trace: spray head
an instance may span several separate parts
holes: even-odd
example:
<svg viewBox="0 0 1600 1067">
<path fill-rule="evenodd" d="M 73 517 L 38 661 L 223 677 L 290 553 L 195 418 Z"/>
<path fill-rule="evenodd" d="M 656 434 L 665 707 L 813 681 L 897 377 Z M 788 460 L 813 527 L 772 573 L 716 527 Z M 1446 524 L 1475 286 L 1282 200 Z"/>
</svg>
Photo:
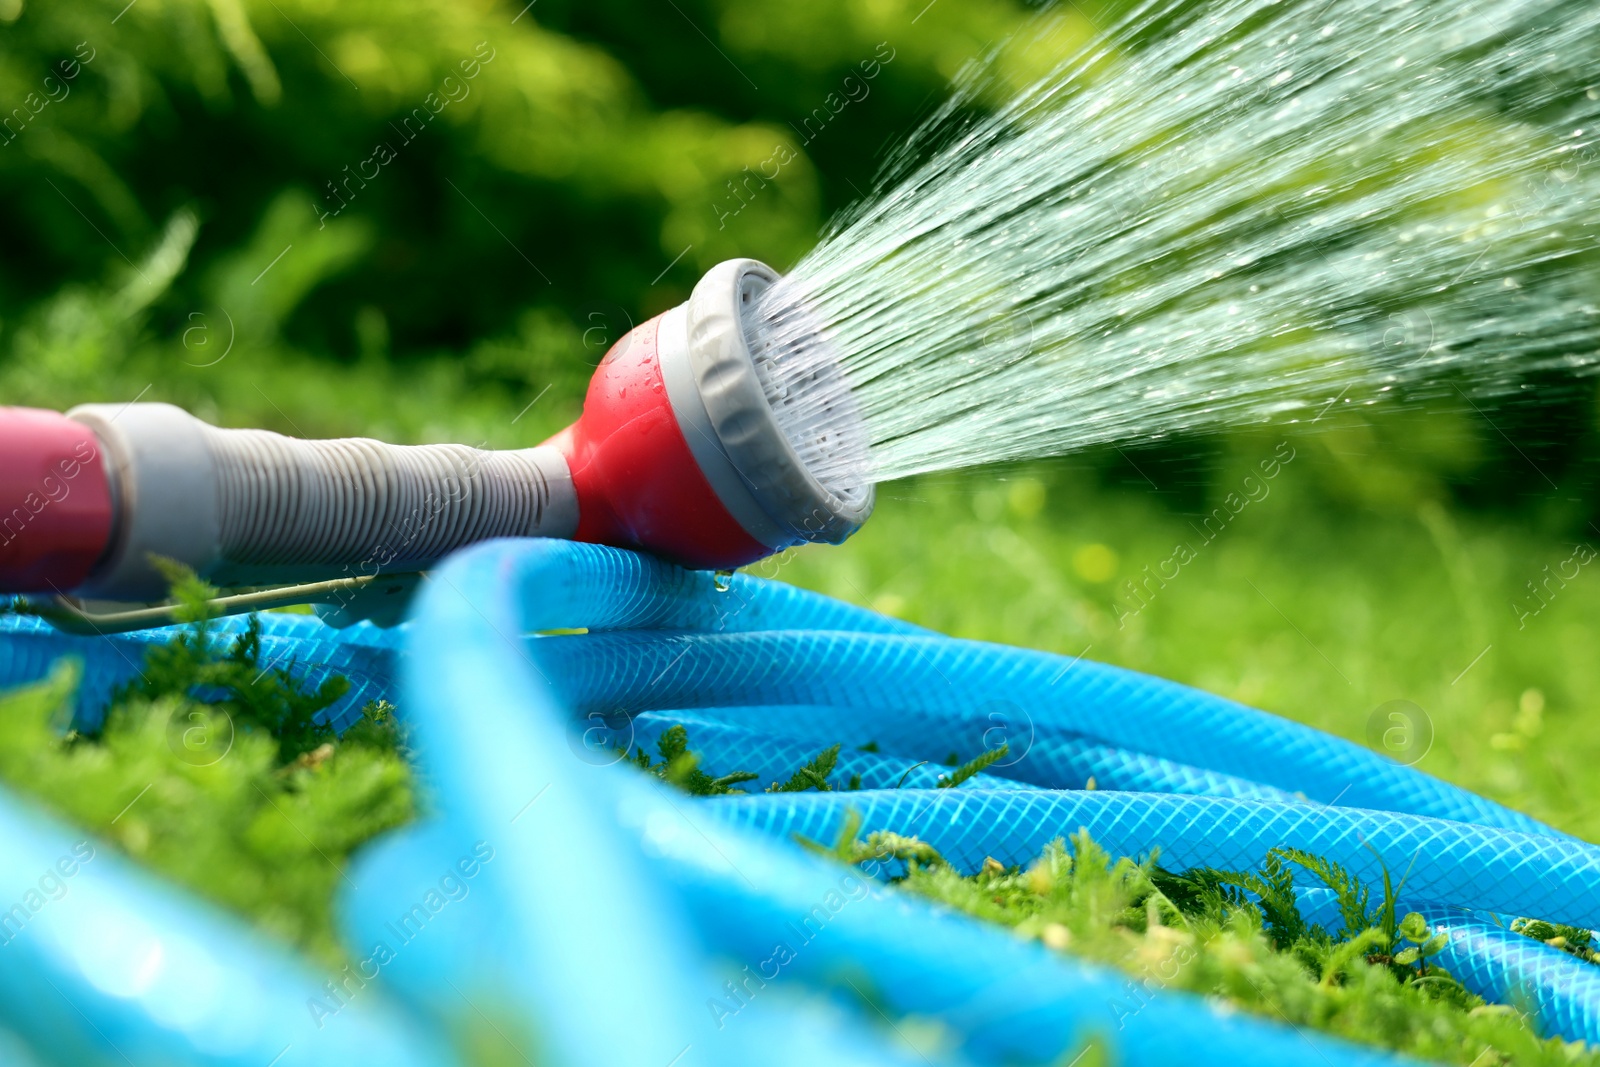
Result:
<svg viewBox="0 0 1600 1067">
<path fill-rule="evenodd" d="M 696 286 L 689 301 L 635 328 L 610 350 L 593 377 L 578 421 L 537 448 L 487 452 L 458 445 L 397 446 L 366 439 L 306 441 L 260 430 L 216 428 L 169 404 L 84 405 L 66 414 L 0 407 L 0 593 L 58 593 L 119 602 L 155 600 L 166 585 L 151 557 L 175 559 L 219 587 L 255 587 L 303 583 L 333 587 L 422 570 L 462 545 L 503 535 L 561 537 L 640 549 L 697 568 L 734 568 L 804 542 L 840 543 L 863 524 L 874 504 L 871 481 L 824 471 L 828 455 L 865 455 L 867 434 L 823 331 L 803 305 L 789 300 L 778 313 L 762 300 L 780 279 L 754 259 L 715 266 Z"/>
<path fill-rule="evenodd" d="M 818 323 L 802 308 L 784 314 L 781 323 L 762 317 L 763 298 L 780 278 L 769 266 L 746 259 L 723 262 L 704 275 L 686 303 L 638 326 L 611 349 L 590 383 L 582 419 L 551 441 L 567 454 L 580 503 L 578 539 L 643 547 L 694 566 L 723 567 L 747 563 L 804 542 L 842 543 L 871 513 L 874 496 L 870 481 L 827 477 L 816 456 L 827 449 L 866 453 L 866 429 L 853 405 L 841 404 L 839 416 L 820 424 L 799 401 L 809 376 L 819 393 L 826 384 L 836 392 L 845 379 Z M 808 340 L 803 348 L 789 339 L 799 333 Z"/>
</svg>

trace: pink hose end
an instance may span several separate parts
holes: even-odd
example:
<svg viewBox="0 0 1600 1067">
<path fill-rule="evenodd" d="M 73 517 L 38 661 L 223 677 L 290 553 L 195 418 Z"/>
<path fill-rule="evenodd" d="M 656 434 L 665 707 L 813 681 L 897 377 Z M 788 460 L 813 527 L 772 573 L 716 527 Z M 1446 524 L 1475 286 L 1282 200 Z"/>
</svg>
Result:
<svg viewBox="0 0 1600 1067">
<path fill-rule="evenodd" d="M 106 550 L 113 528 L 113 498 L 99 440 L 89 427 L 53 411 L 16 407 L 0 407 L 0 593 L 67 592 L 84 581 Z"/>
</svg>

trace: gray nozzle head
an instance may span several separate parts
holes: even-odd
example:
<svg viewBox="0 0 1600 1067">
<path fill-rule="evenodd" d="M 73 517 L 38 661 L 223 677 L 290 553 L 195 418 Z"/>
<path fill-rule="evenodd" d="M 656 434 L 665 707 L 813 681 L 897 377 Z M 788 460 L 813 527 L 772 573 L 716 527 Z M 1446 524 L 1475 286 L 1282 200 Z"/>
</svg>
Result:
<svg viewBox="0 0 1600 1067">
<path fill-rule="evenodd" d="M 801 542 L 840 543 L 855 532 L 872 512 L 875 491 L 867 475 L 867 434 L 834 349 L 829 346 L 819 322 L 799 302 L 763 300 L 779 293 L 780 277 L 773 269 L 754 259 L 721 262 L 705 274 L 684 306 L 664 319 L 660 346 L 663 376 L 688 444 L 719 498 L 752 536 L 775 550 Z"/>
</svg>

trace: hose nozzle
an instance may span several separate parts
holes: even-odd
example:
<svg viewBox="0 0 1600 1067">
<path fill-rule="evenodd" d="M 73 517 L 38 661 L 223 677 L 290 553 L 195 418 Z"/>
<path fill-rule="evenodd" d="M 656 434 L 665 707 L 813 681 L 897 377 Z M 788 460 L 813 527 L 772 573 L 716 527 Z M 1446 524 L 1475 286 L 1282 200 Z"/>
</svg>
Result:
<svg viewBox="0 0 1600 1067">
<path fill-rule="evenodd" d="M 580 501 L 579 540 L 642 548 L 696 567 L 735 567 L 805 542 L 842 543 L 871 513 L 874 495 L 870 481 L 848 484 L 823 478 L 807 458 L 826 446 L 865 451 L 865 428 L 851 406 L 845 432 L 820 437 L 797 400 L 803 374 L 830 386 L 844 380 L 820 328 L 811 325 L 805 359 L 791 358 L 793 325 L 778 330 L 758 317 L 762 297 L 780 279 L 772 269 L 752 259 L 720 263 L 701 279 L 687 302 L 634 329 L 610 350 L 590 383 L 581 419 L 553 440 L 566 452 Z"/>
<path fill-rule="evenodd" d="M 825 337 L 802 307 L 764 318 L 757 310 L 779 275 L 756 260 L 733 260 L 709 270 L 687 302 L 635 328 L 609 351 L 590 383 L 580 419 L 544 444 L 526 449 L 490 452 L 457 445 L 398 446 L 367 439 L 300 440 L 261 430 L 216 428 L 168 404 L 85 405 L 63 414 L 0 407 L 0 592 L 56 592 L 116 601 L 148 601 L 163 596 L 166 584 L 152 557 L 176 559 L 218 586 L 260 586 L 419 571 L 463 545 L 500 536 L 550 536 L 642 549 L 694 568 L 734 568 L 804 542 L 842 542 L 866 520 L 874 503 L 871 483 L 827 473 L 825 458 L 865 453 L 865 431 Z"/>
</svg>

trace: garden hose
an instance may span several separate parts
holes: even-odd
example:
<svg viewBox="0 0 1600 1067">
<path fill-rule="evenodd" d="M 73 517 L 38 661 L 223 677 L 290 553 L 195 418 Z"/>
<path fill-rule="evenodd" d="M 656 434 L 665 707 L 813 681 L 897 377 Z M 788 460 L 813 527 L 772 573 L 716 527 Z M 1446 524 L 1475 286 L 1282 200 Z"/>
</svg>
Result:
<svg viewBox="0 0 1600 1067">
<path fill-rule="evenodd" d="M 1005 754 L 998 757 L 1007 787 L 1080 788 L 1093 781 L 1096 788 L 1125 791 L 1193 794 L 1287 801 L 1298 799 L 1294 793 L 1233 776 L 1095 742 L 1078 735 L 1048 734 L 1016 705 L 993 701 L 983 715 L 960 721 L 903 711 L 890 722 L 849 708 L 797 705 L 695 708 L 692 712 L 644 713 L 632 721 L 643 739 L 653 742 L 663 724 L 694 723 L 693 734 L 708 766 L 767 760 L 767 749 L 780 748 L 785 758 L 799 747 L 815 754 L 814 738 L 826 736 L 841 745 L 840 768 L 847 775 L 860 766 L 881 766 L 864 749 L 882 748 L 927 765 L 910 773 L 929 776 L 932 787 L 951 754 L 986 752 L 1005 746 Z M 735 743 L 730 731 L 740 731 L 737 753 L 721 758 L 721 745 Z M 628 730 L 618 730 L 612 740 L 626 742 Z M 897 787 L 898 775 L 884 784 Z M 904 758 L 889 763 L 903 767 Z"/>
<path fill-rule="evenodd" d="M 208 902 L 164 884 L 117 854 L 115 849 L 5 793 L 0 795 L 0 871 L 4 872 L 0 918 L 0 1032 L 16 1035 L 45 1067 L 127 1064 L 169 1067 L 297 1067 L 358 1063 L 400 1067 L 433 1067 L 457 1062 L 440 1034 L 417 1024 L 379 996 L 366 997 L 319 1026 L 305 1008 L 306 998 L 319 993 L 329 976 Z"/>
<path fill-rule="evenodd" d="M 700 768 L 738 767 L 740 771 L 754 776 L 752 790 L 789 778 L 794 771 L 818 755 L 818 746 L 813 742 L 723 723 L 714 718 L 688 713 L 643 713 L 617 729 L 606 729 L 595 719 L 594 736 L 589 739 L 591 746 L 603 740 L 618 749 L 658 753 L 664 734 L 678 726 L 686 727 L 693 739 L 693 749 Z M 831 776 L 857 789 L 940 788 L 950 769 L 929 759 L 919 760 L 908 767 L 905 758 L 855 750 L 844 750 L 841 744 Z M 968 779 L 973 787 L 1036 789 L 1041 788 L 1024 782 L 979 772 Z"/>
<path fill-rule="evenodd" d="M 732 799 L 714 808 L 721 817 L 779 838 L 835 839 L 849 810 L 861 815 L 863 832 L 889 829 L 927 841 L 958 870 L 975 874 L 989 856 L 1008 866 L 1026 864 L 1051 842 L 1083 829 L 1112 855 L 1142 855 L 1159 846 L 1163 862 L 1181 871 L 1200 866 L 1234 870 L 1255 869 L 1270 849 L 1283 845 L 1337 862 L 1368 884 L 1381 884 L 1385 867 L 1421 902 L 1537 916 L 1581 927 L 1600 927 L 1600 896 L 1593 891 L 1600 868 L 1600 847 L 1566 839 L 1373 810 L 1202 797 L 1088 791 L 1016 792 L 1008 790 L 966 790 L 928 795 L 881 791 L 797 796 L 780 809 L 756 797 Z"/>
<path fill-rule="evenodd" d="M 1114 856 L 1159 853 L 1166 867 L 1257 868 L 1269 848 L 1293 844 L 1342 863 L 1366 881 L 1404 872 L 1404 902 L 1453 935 L 1439 963 L 1481 996 L 1530 1005 L 1544 1033 L 1600 1041 L 1600 999 L 1587 963 L 1494 924 L 1504 914 L 1596 926 L 1600 849 L 1345 741 L 1211 695 L 1089 661 L 942 637 L 820 596 L 739 574 L 725 581 L 624 551 L 557 539 L 488 542 L 457 554 L 421 590 L 410 625 L 391 632 L 364 625 L 336 631 L 307 616 L 266 616 L 261 650 L 310 680 L 341 672 L 354 686 L 331 719 L 352 722 L 362 701 L 387 695 L 407 718 L 419 771 L 433 798 L 430 819 L 382 838 L 357 858 L 338 905 L 349 954 L 427 1032 L 450 1032 L 477 1013 L 522 1024 L 553 1062 L 611 1064 L 794 1062 L 900 1061 L 854 1010 L 836 1014 L 805 992 L 831 989 L 888 1013 L 937 1020 L 949 1040 L 926 1063 L 1045 1063 L 1099 1036 L 1123 1064 L 1297 1062 L 1312 1053 L 1334 1065 L 1396 1062 L 1386 1054 L 1251 1016 L 1059 953 L 879 884 L 893 862 L 863 872 L 805 854 L 791 835 L 830 843 L 853 810 L 863 829 L 916 834 L 966 874 L 990 858 L 1016 865 L 1082 827 Z M 779 770 L 836 742 L 878 742 L 838 767 L 879 789 L 692 799 L 621 763 L 613 744 L 645 744 L 684 722 L 707 774 Z M 6 618 L 0 628 L 0 682 L 40 678 L 58 655 L 83 656 L 85 689 L 100 692 L 133 675 L 142 647 L 172 638 L 173 630 L 90 638 L 55 633 L 33 618 Z M 955 788 L 940 788 L 927 754 L 946 744 L 993 750 L 1002 735 L 1009 753 Z M 464 862 L 479 842 L 494 850 L 464 892 L 435 909 L 427 895 Z M 1146 793 L 1083 788 L 1082 773 L 1147 782 Z M 238 966 L 250 966 L 260 949 L 230 942 Z M 1301 895 L 1311 920 L 1329 909 L 1311 890 Z M 0 999 L 0 1027 L 29 1032 Z M 183 937 L 188 913 L 158 913 Z M 589 633 L 528 636 L 560 627 Z"/>
<path fill-rule="evenodd" d="M 887 737 L 925 718 L 964 722 L 981 751 L 981 736 L 993 725 L 986 713 L 997 705 L 1027 710 L 1037 734 L 1091 738 L 1103 745 L 1187 764 L 1323 802 L 1451 819 L 1545 835 L 1556 832 L 1527 816 L 1401 765 L 1354 743 L 1206 693 L 1108 665 L 945 637 L 787 630 L 685 635 L 669 640 L 641 632 L 610 633 L 587 640 L 555 638 L 544 657 L 567 702 L 581 714 L 742 705 L 830 705 L 847 709 Z M 1079 787 L 1080 781 L 1055 781 L 1058 786 Z"/>
</svg>

